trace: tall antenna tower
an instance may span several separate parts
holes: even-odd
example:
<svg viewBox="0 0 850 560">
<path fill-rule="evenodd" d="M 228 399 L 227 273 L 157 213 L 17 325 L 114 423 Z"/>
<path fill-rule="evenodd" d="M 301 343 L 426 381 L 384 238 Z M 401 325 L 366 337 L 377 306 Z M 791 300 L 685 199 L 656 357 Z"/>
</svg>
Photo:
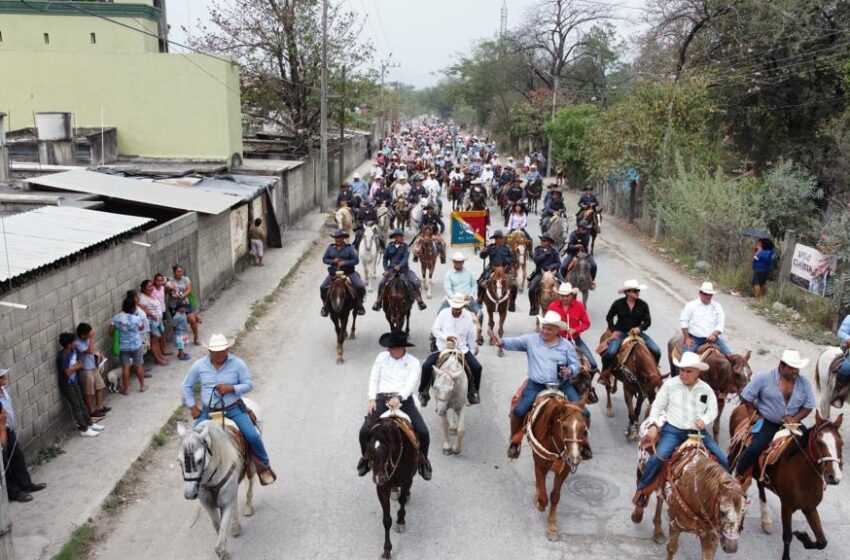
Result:
<svg viewBox="0 0 850 560">
<path fill-rule="evenodd" d="M 503 0 L 503 4 L 501 10 L 500 34 L 500 38 L 504 38 L 507 32 L 507 5 L 506 0 Z"/>
</svg>

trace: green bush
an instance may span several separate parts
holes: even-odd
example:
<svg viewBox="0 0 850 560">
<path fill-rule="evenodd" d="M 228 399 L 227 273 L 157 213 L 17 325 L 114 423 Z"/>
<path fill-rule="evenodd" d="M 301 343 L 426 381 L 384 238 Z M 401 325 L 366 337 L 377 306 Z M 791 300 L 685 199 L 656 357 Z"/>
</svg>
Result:
<svg viewBox="0 0 850 560">
<path fill-rule="evenodd" d="M 792 229 L 805 236 L 819 229 L 820 214 L 817 205 L 824 193 L 818 186 L 816 178 L 806 170 L 787 160 L 782 160 L 766 174 L 755 198 L 755 202 L 762 221 L 777 241 L 783 239 L 787 230 Z"/>
</svg>

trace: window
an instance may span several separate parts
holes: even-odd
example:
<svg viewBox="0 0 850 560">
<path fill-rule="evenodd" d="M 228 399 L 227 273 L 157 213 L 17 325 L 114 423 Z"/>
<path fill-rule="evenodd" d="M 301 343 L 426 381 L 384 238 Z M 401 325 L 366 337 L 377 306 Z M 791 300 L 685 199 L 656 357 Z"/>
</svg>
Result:
<svg viewBox="0 0 850 560">
<path fill-rule="evenodd" d="M 43 35 L 43 39 L 45 44 L 49 44 L 50 42 L 50 40 L 49 33 L 44 33 Z"/>
<path fill-rule="evenodd" d="M 96 35 L 93 31 L 91 34 L 90 32 L 90 43 L 92 44 L 96 44 Z"/>
</svg>

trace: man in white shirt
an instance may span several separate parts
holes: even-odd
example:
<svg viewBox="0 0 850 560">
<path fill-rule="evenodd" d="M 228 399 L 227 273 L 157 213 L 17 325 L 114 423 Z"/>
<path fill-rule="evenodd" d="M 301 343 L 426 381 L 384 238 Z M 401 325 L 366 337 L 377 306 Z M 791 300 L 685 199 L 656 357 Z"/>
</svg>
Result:
<svg viewBox="0 0 850 560">
<path fill-rule="evenodd" d="M 717 293 L 711 282 L 703 282 L 700 289 L 698 298 L 687 303 L 680 314 L 680 326 L 684 341 L 682 351 L 697 352 L 698 348 L 708 342 L 715 343 L 724 355 L 731 355 L 732 351 L 721 336 L 725 328 L 725 316 L 722 306 L 717 302 L 713 300 L 713 295 Z"/>
<path fill-rule="evenodd" d="M 660 437 L 655 445 L 655 453 L 647 461 L 633 500 L 636 506 L 631 519 L 636 523 L 639 523 L 651 492 L 647 491 L 661 470 L 664 461 L 668 459 L 678 447 L 688 439 L 689 432 L 698 431 L 702 437 L 702 443 L 728 472 L 729 466 L 726 456 L 706 428 L 710 424 L 714 421 L 718 413 L 717 401 L 713 389 L 705 382 L 699 379 L 700 372 L 707 370 L 709 366 L 700 360 L 699 356 L 692 352 L 684 352 L 681 361 L 674 360 L 674 364 L 679 368 L 679 375 L 668 379 L 663 383 L 651 408 L 651 412 L 642 428 L 646 430 L 645 440 L 653 442 L 660 432 Z"/>
<path fill-rule="evenodd" d="M 430 440 L 429 431 L 416 405 L 412 396 L 419 382 L 421 368 L 418 359 L 407 353 L 406 348 L 415 346 L 407 340 L 407 335 L 403 332 L 396 331 L 380 336 L 379 344 L 388 349 L 377 356 L 371 371 L 368 390 L 368 403 L 365 419 L 359 434 L 361 457 L 357 466 L 358 476 L 364 476 L 370 469 L 365 453 L 365 448 L 369 440 L 371 429 L 389 407 L 397 407 L 409 417 L 419 441 L 420 455 L 419 473 L 426 480 L 430 480 L 432 472 L 431 466 L 427 458 Z"/>
<path fill-rule="evenodd" d="M 431 331 L 436 341 L 438 351 L 430 354 L 423 364 L 419 389 L 419 399 L 425 407 L 430 397 L 433 368 L 437 363 L 440 353 L 447 347 L 447 343 L 451 342 L 463 353 L 465 361 L 473 377 L 473 383 L 468 386 L 468 400 L 470 405 L 478 404 L 480 400 L 479 395 L 482 367 L 474 355 L 478 353 L 477 336 L 477 331 L 473 321 L 472 313 L 465 309 L 467 303 L 466 296 L 462 293 L 455 293 L 448 300 L 451 309 L 444 309 L 439 312 Z"/>
<path fill-rule="evenodd" d="M 452 171 L 449 175 L 449 179 L 450 183 L 453 182 L 459 182 L 463 181 L 465 176 L 461 171 L 460 165 L 455 165 Z"/>
<path fill-rule="evenodd" d="M 403 199 L 406 200 L 411 190 L 411 185 L 407 181 L 407 177 L 402 177 L 397 180 L 393 189 L 393 200 Z"/>
<path fill-rule="evenodd" d="M 440 184 L 436 179 L 436 172 L 432 171 L 429 172 L 428 179 L 424 181 L 423 186 L 427 193 L 429 199 L 437 204 L 438 212 L 442 212 L 442 202 L 440 197 L 442 189 Z"/>
<path fill-rule="evenodd" d="M 405 163 L 401 163 L 398 168 L 394 171 L 393 176 L 394 179 L 398 180 L 403 178 L 406 179 L 408 178 L 407 166 Z"/>
</svg>

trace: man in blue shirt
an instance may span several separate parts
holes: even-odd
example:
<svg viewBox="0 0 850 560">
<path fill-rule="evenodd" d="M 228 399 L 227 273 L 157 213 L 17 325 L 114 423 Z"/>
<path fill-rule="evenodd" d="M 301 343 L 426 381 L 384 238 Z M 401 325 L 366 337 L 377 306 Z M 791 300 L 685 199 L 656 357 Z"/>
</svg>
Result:
<svg viewBox="0 0 850 560">
<path fill-rule="evenodd" d="M 357 295 L 356 307 L 355 311 L 359 315 L 365 315 L 365 310 L 363 306 L 363 300 L 366 294 L 366 289 L 362 279 L 354 268 L 359 262 L 359 256 L 352 246 L 344 241 L 349 235 L 341 230 L 336 230 L 332 235 L 334 243 L 328 246 L 323 256 L 323 263 L 328 266 L 328 274 L 320 286 L 320 294 L 323 304 L 320 314 L 324 317 L 329 316 L 326 304 L 327 292 L 333 278 L 337 271 L 341 271 L 346 274 L 354 287 Z"/>
<path fill-rule="evenodd" d="M 420 283 L 414 272 L 409 269 L 409 252 L 408 247 L 404 240 L 404 230 L 396 229 L 389 234 L 393 241 L 387 244 L 383 254 L 382 263 L 384 270 L 383 276 L 379 283 L 376 300 L 371 309 L 377 311 L 381 310 L 383 291 L 391 271 L 397 272 L 403 276 L 414 293 L 414 296 L 420 310 L 425 310 L 427 306 L 422 299 Z"/>
<path fill-rule="evenodd" d="M 530 333 L 517 337 L 500 338 L 494 332 L 490 333 L 491 342 L 500 348 L 511 351 L 522 351 L 526 353 L 528 364 L 528 382 L 511 414 L 511 444 L 508 450 L 508 458 L 516 458 L 520 455 L 517 436 L 522 429 L 525 416 L 531 409 L 539 393 L 546 389 L 546 383 L 557 383 L 561 392 L 572 402 L 580 402 L 580 396 L 570 381 L 580 372 L 581 366 L 575 348 L 571 342 L 560 336 L 559 331 L 568 328 L 556 311 L 547 311 L 545 316 L 539 317 L 540 333 Z M 593 456 L 588 444 L 582 451 L 582 458 L 589 459 Z M 586 407 L 583 412 L 590 427 L 590 412 Z"/>
<path fill-rule="evenodd" d="M 580 253 L 585 253 L 588 257 L 590 261 L 591 275 L 591 289 L 595 289 L 595 278 L 597 274 L 597 265 L 589 250 L 591 241 L 591 237 L 589 232 L 590 226 L 587 222 L 583 221 L 579 223 L 578 228 L 571 233 L 567 242 L 567 254 L 560 270 L 562 278 L 566 279 L 569 272 L 571 261 Z"/>
<path fill-rule="evenodd" d="M 809 379 L 800 375 L 800 370 L 810 363 L 808 359 L 801 358 L 798 352 L 793 350 L 784 350 L 778 368 L 755 374 L 739 396 L 751 415 L 756 410 L 761 418 L 752 427 L 752 442 L 742 453 L 735 466 L 736 476 L 740 479 L 746 478 L 748 470 L 754 465 L 763 451 L 767 448 L 777 431 L 781 429 L 783 424 L 797 424 L 807 417 L 815 407 L 815 398 Z"/>
<path fill-rule="evenodd" d="M 359 196 L 362 202 L 369 202 L 369 188 L 367 184 L 363 181 L 359 173 L 355 173 L 353 176 L 353 179 L 351 183 L 351 190 L 352 196 Z"/>
<path fill-rule="evenodd" d="M 195 420 L 195 426 L 209 417 L 211 411 L 223 412 L 225 416 L 236 424 L 256 459 L 255 463 L 261 484 L 266 485 L 275 481 L 276 476 L 270 466 L 270 461 L 262 440 L 260 432 L 254 424 L 241 397 L 253 389 L 253 382 L 245 361 L 227 352 L 231 344 L 223 334 L 213 334 L 207 347 L 209 355 L 196 361 L 186 374 L 182 387 L 184 402 Z M 200 384 L 200 406 L 196 401 L 194 390 L 195 384 Z"/>
<path fill-rule="evenodd" d="M 850 315 L 847 315 L 844 319 L 837 333 L 841 343 L 841 348 L 846 352 L 850 346 Z M 847 380 L 850 379 L 850 352 L 847 352 L 842 365 L 838 373 Z"/>
<path fill-rule="evenodd" d="M 497 230 L 489 237 L 495 241 L 483 249 L 479 252 L 479 257 L 483 259 L 489 258 L 489 263 L 482 273 L 480 280 L 481 285 L 484 286 L 489 279 L 495 267 L 502 267 L 506 273 L 511 287 L 510 292 L 508 306 L 508 310 L 512 312 L 516 311 L 515 304 L 517 289 L 517 282 L 513 272 L 513 255 L 510 250 L 510 247 L 506 245 L 506 238 L 502 230 Z"/>
</svg>

